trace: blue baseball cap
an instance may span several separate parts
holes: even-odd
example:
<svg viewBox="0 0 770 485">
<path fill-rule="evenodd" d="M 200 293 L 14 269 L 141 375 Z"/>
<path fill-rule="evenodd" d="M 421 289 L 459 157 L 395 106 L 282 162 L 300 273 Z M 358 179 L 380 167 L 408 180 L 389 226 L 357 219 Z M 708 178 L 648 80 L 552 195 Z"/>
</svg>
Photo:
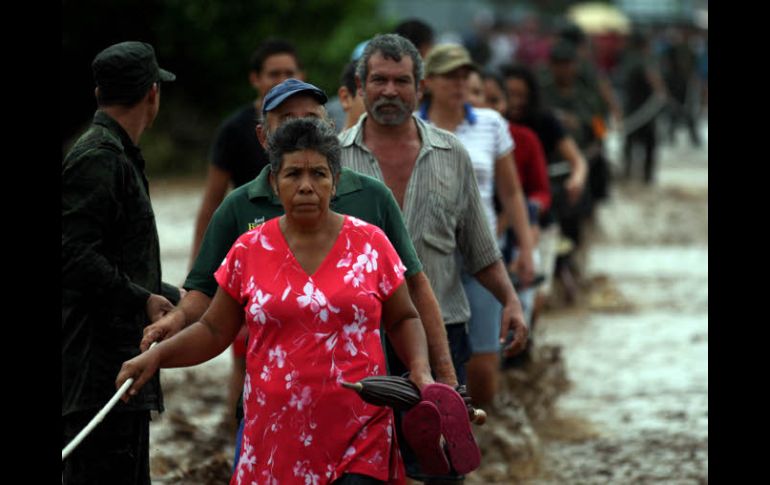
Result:
<svg viewBox="0 0 770 485">
<path fill-rule="evenodd" d="M 271 88 L 264 99 L 262 109 L 263 115 L 279 106 L 284 101 L 291 96 L 305 92 L 318 100 L 320 104 L 325 104 L 328 100 L 327 95 L 319 88 L 311 84 L 303 82 L 294 78 L 290 78 Z"/>
<path fill-rule="evenodd" d="M 356 45 L 351 55 L 351 61 L 355 61 L 359 60 L 369 42 L 369 40 L 365 40 Z"/>
</svg>

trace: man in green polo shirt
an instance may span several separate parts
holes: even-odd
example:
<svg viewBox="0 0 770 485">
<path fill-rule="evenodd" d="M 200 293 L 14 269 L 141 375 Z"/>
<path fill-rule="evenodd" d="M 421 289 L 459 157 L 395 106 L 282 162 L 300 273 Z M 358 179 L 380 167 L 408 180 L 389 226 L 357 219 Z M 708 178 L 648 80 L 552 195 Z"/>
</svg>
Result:
<svg viewBox="0 0 770 485">
<path fill-rule="evenodd" d="M 207 308 L 218 286 L 212 274 L 219 266 L 234 242 L 241 234 L 270 219 L 283 214 L 283 208 L 269 185 L 269 165 L 252 181 L 238 188 L 229 194 L 214 214 L 206 231 L 199 253 L 183 286 L 188 292 L 175 309 L 145 329 L 140 348 L 145 351 L 152 342 L 168 338 L 199 319 Z M 380 180 L 346 169 L 341 172 L 337 193 L 331 204 L 332 210 L 360 218 L 383 229 L 407 268 L 406 275 L 410 295 L 421 317 L 429 344 L 430 362 L 436 380 L 454 387 L 457 381 L 448 346 L 446 333 L 438 302 L 424 273 L 406 228 L 399 208 L 390 190 Z M 323 105 L 327 99 L 325 93 L 315 86 L 290 78 L 273 88 L 266 96 L 263 106 L 265 125 L 257 124 L 257 136 L 264 146 L 267 138 L 283 122 L 291 118 L 312 116 L 322 118 L 327 117 Z"/>
</svg>

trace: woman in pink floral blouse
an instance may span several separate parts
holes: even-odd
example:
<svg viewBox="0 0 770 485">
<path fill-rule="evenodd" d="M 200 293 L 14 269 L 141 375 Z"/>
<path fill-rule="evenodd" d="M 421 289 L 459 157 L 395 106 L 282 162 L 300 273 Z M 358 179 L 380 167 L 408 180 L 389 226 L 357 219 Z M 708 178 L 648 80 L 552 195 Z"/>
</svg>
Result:
<svg viewBox="0 0 770 485">
<path fill-rule="evenodd" d="M 405 475 L 395 438 L 392 409 L 366 404 L 354 393 L 340 386 L 340 381 L 356 381 L 368 376 L 387 374 L 380 333 L 381 321 L 400 357 L 409 366 L 411 379 L 421 388 L 432 382 L 424 331 L 404 285 L 404 266 L 382 230 L 358 219 L 333 212 L 329 207 L 340 169 L 340 148 L 333 130 L 323 121 L 306 118 L 288 121 L 277 130 L 268 147 L 271 163 L 271 184 L 284 207 L 286 215 L 270 220 L 239 237 L 215 275 L 220 286 L 209 309 L 198 322 L 123 365 L 115 384 L 119 386 L 130 377 L 137 379 L 127 394 L 132 396 L 158 368 L 196 365 L 218 355 L 233 341 L 244 318 L 250 330 L 244 391 L 245 428 L 241 456 L 230 484 L 404 483 Z"/>
</svg>

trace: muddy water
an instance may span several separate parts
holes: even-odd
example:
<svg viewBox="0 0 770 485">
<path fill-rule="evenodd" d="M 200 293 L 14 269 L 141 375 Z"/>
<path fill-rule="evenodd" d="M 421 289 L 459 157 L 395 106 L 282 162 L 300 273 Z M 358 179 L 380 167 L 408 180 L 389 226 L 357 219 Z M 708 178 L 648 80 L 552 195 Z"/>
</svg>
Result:
<svg viewBox="0 0 770 485">
<path fill-rule="evenodd" d="M 618 184 L 611 200 L 598 212 L 599 228 L 587 263 L 593 284 L 578 311 L 555 312 L 543 318 L 541 342 L 562 346 L 572 388 L 559 399 L 552 421 L 543 434 L 539 475 L 530 483 L 708 483 L 708 170 L 707 149 L 693 150 L 681 139 L 677 148 L 666 147 L 661 153 L 662 165 L 657 186 L 648 188 L 633 184 Z"/>
<path fill-rule="evenodd" d="M 166 410 L 162 415 L 154 416 L 151 426 L 151 474 L 154 484 L 211 484 L 228 483 L 232 457 L 234 453 L 234 430 L 228 428 L 224 419 L 227 403 L 227 381 L 231 364 L 229 350 L 209 361 L 193 368 L 162 370 L 161 381 L 164 391 Z M 162 268 L 164 281 L 181 286 L 188 271 L 195 219 L 202 198 L 204 180 L 189 179 L 155 180 L 150 187 L 156 217 L 162 253 Z"/>
<path fill-rule="evenodd" d="M 587 259 L 587 285 L 574 309 L 549 309 L 541 318 L 535 333 L 536 349 L 529 364 L 503 373 L 503 388 L 486 425 L 475 429 L 484 455 L 483 466 L 468 477 L 468 483 L 596 484 L 613 483 L 708 483 L 708 149 L 692 150 L 681 137 L 677 147 L 662 147 L 658 183 L 652 188 L 618 181 L 609 200 L 598 212 L 591 250 Z M 163 370 L 162 377 L 168 411 L 154 419 L 151 428 L 151 468 L 154 484 L 227 484 L 233 448 L 232 432 L 224 423 L 230 357 L 227 352 L 196 368 Z M 165 281 L 181 283 L 186 273 L 195 216 L 204 184 L 202 180 L 153 180 L 152 193 L 160 234 Z"/>
</svg>

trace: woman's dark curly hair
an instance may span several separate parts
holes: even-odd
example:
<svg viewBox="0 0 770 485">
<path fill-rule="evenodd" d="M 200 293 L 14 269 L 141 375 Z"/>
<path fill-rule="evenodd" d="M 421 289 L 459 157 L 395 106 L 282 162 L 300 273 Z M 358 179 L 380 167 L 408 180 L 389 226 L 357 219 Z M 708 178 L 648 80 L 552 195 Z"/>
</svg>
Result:
<svg viewBox="0 0 770 485">
<path fill-rule="evenodd" d="M 542 114 L 542 109 L 539 85 L 532 71 L 528 67 L 521 65 L 509 65 L 501 66 L 500 71 L 505 80 L 513 78 L 522 80 L 527 86 L 529 92 L 528 96 L 528 100 L 524 110 L 524 114 L 521 120 L 515 120 L 526 124 L 539 118 Z"/>
<path fill-rule="evenodd" d="M 339 141 L 334 130 L 329 123 L 321 119 L 307 117 L 289 120 L 280 126 L 269 138 L 267 148 L 272 174 L 277 175 L 280 170 L 285 154 L 302 150 L 312 150 L 322 155 L 326 158 L 334 180 L 341 171 L 341 149 Z"/>
</svg>

